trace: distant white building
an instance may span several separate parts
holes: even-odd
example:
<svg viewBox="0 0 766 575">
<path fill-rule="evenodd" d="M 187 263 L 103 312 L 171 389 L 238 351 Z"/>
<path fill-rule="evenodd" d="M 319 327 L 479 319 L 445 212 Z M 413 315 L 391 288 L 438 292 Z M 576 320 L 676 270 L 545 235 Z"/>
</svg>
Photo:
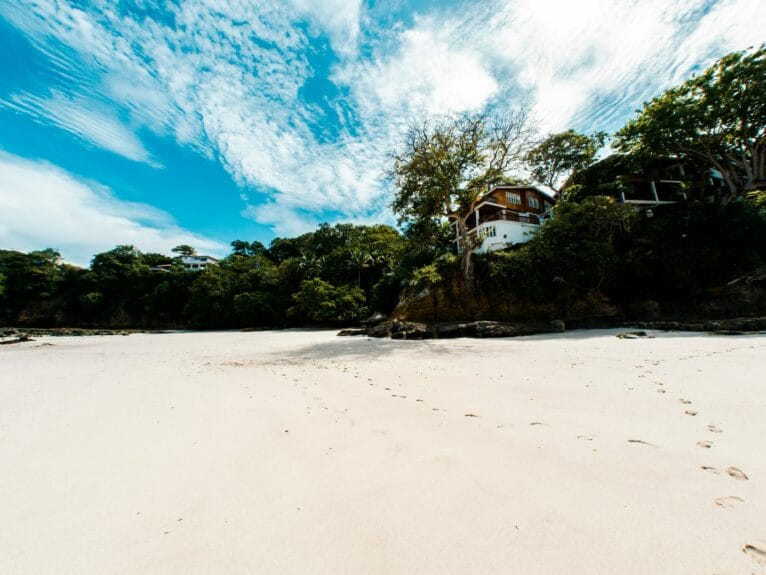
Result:
<svg viewBox="0 0 766 575">
<path fill-rule="evenodd" d="M 212 265 L 218 265 L 219 260 L 210 256 L 204 255 L 185 255 L 180 258 L 181 263 L 186 271 L 202 271 Z"/>
<path fill-rule="evenodd" d="M 552 190 L 537 186 L 522 186 L 496 185 L 489 190 L 478 202 L 473 212 L 467 217 L 466 224 L 468 231 L 469 241 L 474 242 L 477 246 L 476 253 L 482 253 L 504 249 L 527 242 L 538 230 L 542 222 L 549 217 L 556 201 Z M 456 224 L 454 224 L 455 238 L 458 252 L 462 251 L 461 239 Z"/>
</svg>

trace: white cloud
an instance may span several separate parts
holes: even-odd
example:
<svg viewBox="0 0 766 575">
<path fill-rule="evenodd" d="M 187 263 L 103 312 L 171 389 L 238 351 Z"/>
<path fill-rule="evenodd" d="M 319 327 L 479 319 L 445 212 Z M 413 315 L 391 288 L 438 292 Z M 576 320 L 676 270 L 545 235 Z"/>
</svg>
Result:
<svg viewBox="0 0 766 575">
<path fill-rule="evenodd" d="M 353 55 L 357 47 L 359 28 L 361 0 L 290 0 L 291 4 L 301 13 L 309 17 L 321 29 L 326 32 L 335 50 L 342 55 L 347 56 Z"/>
<path fill-rule="evenodd" d="M 766 4 L 757 0 L 678 0 L 587 0 L 566 3 L 559 0 L 492 0 L 459 4 L 416 17 L 409 28 L 400 23 L 379 29 L 359 0 L 307 0 L 234 2 L 199 0 L 168 3 L 164 19 L 127 13 L 108 0 L 87 13 L 62 0 L 0 6 L 0 12 L 55 61 L 57 73 L 117 106 L 129 120 L 122 123 L 78 93 L 65 93 L 47 100 L 15 99 L 33 111 L 97 144 L 140 161 L 152 161 L 135 134 L 144 128 L 218 159 L 239 183 L 268 195 L 265 205 L 245 205 L 244 214 L 283 235 L 305 230 L 327 215 L 363 221 L 390 218 L 386 205 L 385 155 L 396 143 L 403 125 L 417 115 L 515 106 L 529 100 L 545 129 L 614 129 L 644 100 L 687 77 L 696 66 L 705 66 L 726 52 L 759 42 L 757 21 L 766 21 Z M 329 78 L 343 93 L 326 104 L 345 118 L 330 140 L 316 135 L 328 120 L 317 102 L 307 102 L 300 91 L 315 73 L 308 58 L 314 33 L 325 33 L 339 59 Z M 61 43 L 76 50 L 76 57 L 61 56 Z"/>
<path fill-rule="evenodd" d="M 766 6 L 756 0 L 725 0 L 715 3 L 705 0 L 681 0 L 671 3 L 661 0 L 584 0 L 574 3 L 563 3 L 556 0 L 499 0 L 490 7 L 492 15 L 487 14 L 487 24 L 472 30 L 471 35 L 498 72 L 515 79 L 519 86 L 530 91 L 537 114 L 547 129 L 560 130 L 572 126 L 582 129 L 615 129 L 644 101 L 688 77 L 695 66 L 706 66 L 729 51 L 744 48 L 758 41 L 758 32 L 751 23 L 766 20 Z"/>
<path fill-rule="evenodd" d="M 34 117 L 43 119 L 99 147 L 132 160 L 157 165 L 136 135 L 115 117 L 112 110 L 100 103 L 82 98 L 72 99 L 56 91 L 50 97 L 44 98 L 31 94 L 16 94 L 6 101 L 0 100 L 0 105 L 30 114 Z"/>
<path fill-rule="evenodd" d="M 192 245 L 202 252 L 222 254 L 227 251 L 223 244 L 179 227 L 168 214 L 147 205 L 121 201 L 115 198 L 107 188 L 94 183 L 81 180 L 55 166 L 45 162 L 31 161 L 0 152 L 0 244 L 3 248 L 27 251 L 52 247 L 60 251 L 66 260 L 81 266 L 87 266 L 93 254 L 111 249 L 117 245 L 131 244 L 142 250 L 169 254 L 173 247 L 182 244 Z"/>
<path fill-rule="evenodd" d="M 428 19 L 420 22 L 416 28 L 402 31 L 397 39 L 399 47 L 392 57 L 380 54 L 377 61 L 349 67 L 338 72 L 336 80 L 347 83 L 367 113 L 416 115 L 421 114 L 440 114 L 482 109 L 498 91 L 498 83 L 474 47 L 467 43 L 454 43 L 455 28 L 438 20 Z"/>
</svg>

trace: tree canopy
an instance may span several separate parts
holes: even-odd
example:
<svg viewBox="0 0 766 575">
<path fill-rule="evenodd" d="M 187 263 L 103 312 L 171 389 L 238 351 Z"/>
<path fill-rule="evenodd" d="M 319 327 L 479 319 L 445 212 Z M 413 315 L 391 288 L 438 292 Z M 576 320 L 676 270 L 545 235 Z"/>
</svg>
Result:
<svg viewBox="0 0 766 575">
<path fill-rule="evenodd" d="M 506 179 L 509 171 L 520 163 L 534 141 L 536 130 L 526 111 L 522 110 L 506 116 L 472 115 L 468 114 L 430 119 L 410 127 L 403 144 L 393 155 L 391 172 L 396 188 L 392 209 L 400 216 L 400 223 L 410 225 L 445 217 L 456 224 L 461 238 L 464 279 L 472 281 L 471 255 L 475 248 L 466 228 L 466 218 L 473 210 L 477 202 L 490 186 Z"/>
<path fill-rule="evenodd" d="M 603 146 L 606 136 L 605 132 L 597 132 L 591 135 L 580 134 L 572 129 L 558 133 L 550 134 L 527 154 L 526 160 L 530 167 L 533 178 L 537 181 L 555 190 L 560 194 L 560 187 L 564 180 L 575 172 L 583 169 L 592 164 L 599 149 Z"/>
<path fill-rule="evenodd" d="M 722 58 L 698 76 L 691 79 L 644 104 L 639 113 L 616 134 L 616 147 L 623 152 L 647 156 L 668 156 L 702 160 L 719 171 L 726 183 L 728 192 L 722 199 L 724 203 L 748 191 L 766 188 L 766 48 L 762 45 L 759 49 L 732 53 Z"/>
</svg>

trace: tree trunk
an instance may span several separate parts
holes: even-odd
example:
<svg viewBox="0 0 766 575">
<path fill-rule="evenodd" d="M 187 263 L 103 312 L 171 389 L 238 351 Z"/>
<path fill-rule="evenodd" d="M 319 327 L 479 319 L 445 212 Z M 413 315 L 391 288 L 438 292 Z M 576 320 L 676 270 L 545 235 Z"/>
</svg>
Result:
<svg viewBox="0 0 766 575">
<path fill-rule="evenodd" d="M 474 278 L 474 269 L 472 256 L 475 249 L 474 243 L 469 236 L 464 217 L 457 217 L 457 224 L 462 246 L 461 257 L 461 265 L 462 279 L 465 286 L 469 291 L 473 292 L 475 287 Z"/>
</svg>

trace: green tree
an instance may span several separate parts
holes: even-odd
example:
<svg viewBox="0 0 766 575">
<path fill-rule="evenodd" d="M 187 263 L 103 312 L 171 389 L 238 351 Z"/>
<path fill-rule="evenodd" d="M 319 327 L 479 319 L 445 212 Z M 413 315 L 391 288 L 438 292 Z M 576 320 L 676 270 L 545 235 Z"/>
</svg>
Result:
<svg viewBox="0 0 766 575">
<path fill-rule="evenodd" d="M 191 285 L 189 293 L 189 299 L 184 314 L 193 326 L 204 328 L 228 326 L 231 318 L 232 304 L 231 286 L 233 279 L 232 272 L 220 266 L 211 266 L 203 271 L 196 274 L 196 278 Z"/>
<path fill-rule="evenodd" d="M 535 132 L 526 112 L 523 110 L 505 117 L 481 115 L 464 115 L 430 119 L 409 129 L 402 147 L 392 155 L 391 174 L 397 187 L 392 208 L 400 217 L 400 223 L 410 225 L 414 222 L 436 218 L 445 218 L 456 224 L 462 245 L 461 264 L 464 279 L 469 288 L 473 288 L 473 270 L 472 255 L 478 245 L 476 239 L 469 236 L 466 220 L 480 198 L 492 184 L 504 179 L 507 172 L 521 161 L 530 148 Z"/>
<path fill-rule="evenodd" d="M 143 265 L 141 252 L 132 245 L 119 245 L 109 251 L 97 254 L 92 258 L 90 268 L 92 272 L 98 276 L 100 281 L 118 281 L 133 272 L 135 272 Z"/>
<path fill-rule="evenodd" d="M 26 254 L 21 252 L 0 250 L 0 274 L 4 275 L 3 288 L 5 301 L 14 309 L 18 309 L 29 302 L 47 298 L 54 294 L 63 276 L 60 254 L 54 250 L 49 248 L 44 250 L 30 252 Z"/>
<path fill-rule="evenodd" d="M 296 305 L 291 309 L 292 313 L 316 322 L 336 322 L 355 321 L 361 319 L 366 311 L 364 293 L 359 288 L 347 286 L 335 286 L 318 278 L 302 281 L 299 291 L 292 296 Z"/>
<path fill-rule="evenodd" d="M 173 247 L 171 251 L 178 254 L 179 257 L 186 256 L 192 256 L 196 254 L 196 250 L 192 246 L 184 244 Z"/>
<path fill-rule="evenodd" d="M 265 247 L 261 242 L 256 241 L 250 242 L 239 240 L 235 240 L 231 242 L 233 254 L 243 256 L 255 256 L 263 254 L 267 251 Z"/>
<path fill-rule="evenodd" d="M 721 198 L 721 203 L 727 203 L 733 198 L 751 190 L 766 189 L 766 48 L 762 45 L 759 49 L 732 53 L 722 58 L 701 74 L 647 102 L 637 116 L 617 133 L 615 143 L 619 150 L 640 155 L 673 156 L 703 161 L 720 172 L 726 183 L 728 192 Z"/>
<path fill-rule="evenodd" d="M 564 202 L 556 209 L 556 215 L 545 223 L 536 236 L 518 250 L 486 254 L 481 261 L 487 266 L 485 277 L 496 291 L 539 302 L 557 296 L 563 296 L 565 300 L 594 290 L 606 289 L 614 282 L 619 257 L 618 242 L 634 225 L 637 214 L 631 207 L 604 196 L 587 197 L 580 202 Z"/>
<path fill-rule="evenodd" d="M 527 154 L 526 159 L 531 168 L 532 175 L 536 181 L 553 189 L 559 194 L 564 181 L 575 172 L 582 170 L 592 164 L 599 149 L 603 146 L 606 136 L 605 132 L 597 132 L 591 135 L 581 134 L 571 129 L 567 131 L 548 135 L 544 140 L 537 145 Z"/>
</svg>

